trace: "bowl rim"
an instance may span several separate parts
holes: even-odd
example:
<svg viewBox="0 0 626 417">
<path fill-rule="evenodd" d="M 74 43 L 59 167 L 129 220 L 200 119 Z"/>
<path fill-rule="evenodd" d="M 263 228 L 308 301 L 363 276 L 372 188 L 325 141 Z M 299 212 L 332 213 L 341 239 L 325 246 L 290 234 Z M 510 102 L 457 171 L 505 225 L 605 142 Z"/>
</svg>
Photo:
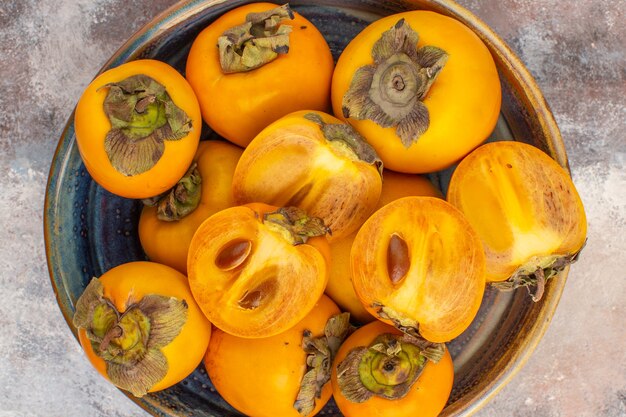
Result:
<svg viewBox="0 0 626 417">
<path fill-rule="evenodd" d="M 551 110 L 534 78 L 522 62 L 504 41 L 483 21 L 467 9 L 452 0 L 409 0 L 405 2 L 417 8 L 425 8 L 457 19 L 470 28 L 485 43 L 499 65 L 505 65 L 508 74 L 514 78 L 508 82 L 514 82 L 523 93 L 535 113 L 535 118 L 545 136 L 549 155 L 559 163 L 569 174 L 569 166 L 564 143 L 559 129 Z M 534 321 L 525 329 L 527 333 L 505 365 L 501 367 L 489 381 L 471 389 L 475 393 L 470 400 L 456 402 L 445 408 L 440 416 L 473 416 L 504 388 L 528 361 L 548 328 L 562 294 L 570 267 L 566 267 L 547 288 L 541 301 L 534 306 L 536 312 Z M 229 0 L 181 0 L 158 14 L 133 34 L 105 63 L 94 77 L 109 68 L 117 66 L 137 55 L 149 41 L 188 19 Z M 74 109 L 68 119 L 55 149 L 49 170 L 44 200 L 43 216 L 44 239 L 47 265 L 51 284 L 60 310 L 72 333 L 78 340 L 78 335 L 72 323 L 72 310 L 64 307 L 62 300 L 62 289 L 57 284 L 58 277 L 54 268 L 52 256 L 52 221 L 49 217 L 57 189 L 52 175 L 63 162 L 59 159 L 67 134 L 73 127 Z M 145 401 L 120 390 L 128 397 L 148 413 L 154 415 L 153 410 Z M 244 0 L 232 3 L 232 8 L 251 1 Z M 76 143 L 70 142 L 67 149 L 74 147 Z M 315 4 L 324 5 L 325 1 L 319 1 Z M 67 306 L 72 304 L 68 298 Z M 302 3 L 296 0 L 296 4 Z"/>
</svg>

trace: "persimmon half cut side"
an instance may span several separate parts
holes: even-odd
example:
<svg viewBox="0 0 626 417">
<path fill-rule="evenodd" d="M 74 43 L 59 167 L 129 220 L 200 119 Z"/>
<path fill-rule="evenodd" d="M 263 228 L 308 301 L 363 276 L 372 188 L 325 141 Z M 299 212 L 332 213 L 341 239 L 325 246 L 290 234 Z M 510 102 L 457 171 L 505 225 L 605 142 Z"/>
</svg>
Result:
<svg viewBox="0 0 626 417">
<path fill-rule="evenodd" d="M 357 231 L 353 234 L 330 242 L 330 248 L 332 261 L 328 283 L 325 292 L 345 311 L 350 312 L 351 318 L 360 323 L 364 324 L 376 319 L 368 313 L 359 300 L 353 288 L 350 261 L 350 253 Z M 410 196 L 429 196 L 443 198 L 442 193 L 425 176 L 413 174 L 404 174 L 384 169 L 382 189 L 377 209 L 399 198 Z"/>
<path fill-rule="evenodd" d="M 323 293 L 327 282 L 329 253 L 328 245 L 323 235 L 326 230 L 321 223 L 312 226 L 319 227 L 318 232 L 312 232 L 313 237 L 304 237 L 291 230 L 283 212 L 276 207 L 260 204 L 250 204 L 226 209 L 214 214 L 201 224 L 191 241 L 188 258 L 188 272 L 190 286 L 195 299 L 206 316 L 215 326 L 232 335 L 245 338 L 268 337 L 287 330 L 308 314 Z"/>
<path fill-rule="evenodd" d="M 487 280 L 504 289 L 509 289 L 521 286 L 537 286 L 532 298 L 536 301 L 541 298 L 545 281 L 574 261 L 585 243 L 587 231 L 586 216 L 582 202 L 571 179 L 565 170 L 554 160 L 537 148 L 521 142 L 502 141 L 487 144 L 478 148 L 464 159 L 455 170 L 451 179 L 447 198 L 450 203 L 459 208 L 481 237 L 486 256 Z"/>
<path fill-rule="evenodd" d="M 381 192 L 382 182 L 380 170 L 381 163 L 375 152 L 353 128 L 329 115 L 321 112 L 303 111 L 289 114 L 268 126 L 245 149 L 237 165 L 233 179 L 233 195 L 236 203 L 243 204 L 257 201 L 279 206 L 293 205 L 305 209 L 310 215 L 322 218 L 332 232 L 329 241 L 348 235 L 357 230 L 374 210 Z"/>
<path fill-rule="evenodd" d="M 406 197 L 391 202 L 374 213 L 358 232 L 351 249 L 351 263 L 353 284 L 358 297 L 369 312 L 381 320 L 409 334 L 419 335 L 432 342 L 446 342 L 460 335 L 469 325 L 478 311 L 485 287 L 485 259 L 479 237 L 459 211 L 445 201 L 434 197 Z"/>
</svg>

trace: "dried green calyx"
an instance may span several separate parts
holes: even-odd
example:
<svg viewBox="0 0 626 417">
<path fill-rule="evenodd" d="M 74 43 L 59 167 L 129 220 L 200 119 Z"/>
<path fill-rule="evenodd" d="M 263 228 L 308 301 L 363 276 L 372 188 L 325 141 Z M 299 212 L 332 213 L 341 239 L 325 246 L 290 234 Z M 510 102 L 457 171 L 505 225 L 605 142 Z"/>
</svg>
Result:
<svg viewBox="0 0 626 417">
<path fill-rule="evenodd" d="M 94 351 L 98 355 L 105 361 L 108 378 L 117 386 L 130 392 L 137 397 L 143 396 L 157 383 L 164 378 L 168 370 L 168 361 L 160 349 L 171 343 L 179 334 L 187 319 L 188 306 L 185 300 L 158 295 L 147 295 L 137 302 L 129 299 L 126 310 L 121 314 L 112 302 L 104 296 L 103 286 L 97 278 L 93 278 L 77 302 L 73 322 L 76 327 L 85 329 Z"/>
<path fill-rule="evenodd" d="M 374 395 L 391 400 L 403 398 L 419 377 L 423 370 L 427 360 L 438 362 L 445 352 L 445 345 L 431 342 L 405 334 L 384 334 L 379 336 L 367 347 L 358 347 L 351 350 L 345 358 L 337 367 L 337 381 L 342 393 L 348 400 L 358 403 L 366 401 Z"/>
<path fill-rule="evenodd" d="M 290 206 L 281 208 L 273 212 L 263 214 L 262 221 L 266 226 L 282 235 L 283 237 L 294 245 L 306 243 L 309 238 L 317 236 L 323 236 L 331 233 L 331 230 L 326 226 L 321 218 L 308 216 L 304 210 L 297 207 Z"/>
<path fill-rule="evenodd" d="M 430 122 L 428 109 L 422 102 L 448 59 L 448 54 L 440 48 L 432 46 L 417 47 L 419 36 L 402 18 L 390 29 L 384 32 L 374 45 L 371 52 L 374 64 L 361 67 L 356 71 L 349 89 L 343 97 L 342 110 L 344 117 L 361 120 L 368 119 L 383 127 L 394 127 L 403 145 L 408 148 L 428 129 Z"/>
<path fill-rule="evenodd" d="M 325 123 L 319 114 L 313 113 L 307 113 L 302 117 L 319 125 L 326 140 L 340 149 L 345 149 L 344 153 L 354 155 L 353 159 L 357 159 L 375 166 L 382 177 L 383 170 L 383 163 L 372 146 L 353 128 L 349 125 L 344 123 Z"/>
<path fill-rule="evenodd" d="M 350 313 L 341 313 L 341 314 L 331 317 L 326 324 L 324 334 L 320 337 L 313 337 L 310 331 L 305 331 L 303 337 L 302 346 L 307 355 L 307 368 L 300 387 L 294 407 L 302 416 L 307 416 L 311 414 L 315 407 L 315 399 L 321 397 L 321 391 L 325 384 L 329 382 L 331 375 L 331 366 L 335 356 L 341 344 L 350 332 L 352 328 L 349 322 Z"/>
<path fill-rule="evenodd" d="M 164 221 L 177 221 L 183 218 L 195 210 L 201 201 L 202 179 L 196 162 L 193 162 L 189 169 L 173 188 L 165 193 L 153 198 L 142 200 L 145 205 L 157 207 L 157 219 Z"/>
<path fill-rule="evenodd" d="M 293 27 L 281 23 L 287 20 L 293 19 L 294 15 L 288 4 L 260 13 L 251 13 L 247 15 L 245 23 L 231 28 L 224 32 L 218 39 L 219 58 L 222 71 L 227 74 L 232 73 L 249 71 L 260 67 L 276 59 L 279 54 L 286 54 L 289 50 L 289 35 Z"/>
<path fill-rule="evenodd" d="M 421 338 L 419 331 L 419 323 L 416 321 L 407 317 L 388 306 L 379 303 L 375 303 L 371 305 L 376 310 L 376 314 L 380 319 L 392 321 L 394 327 L 403 332 L 416 338 Z"/>
<path fill-rule="evenodd" d="M 566 267 L 576 261 L 583 248 L 573 254 L 548 256 L 544 257 L 534 257 L 517 269 L 513 275 L 506 280 L 501 282 L 492 282 L 491 284 L 496 288 L 503 291 L 511 291 L 521 287 L 526 287 L 533 301 L 536 302 L 540 301 L 543 295 L 547 281 L 555 276 Z M 530 291 L 534 287 L 534 293 Z"/>
<path fill-rule="evenodd" d="M 157 163 L 163 154 L 165 148 L 164 141 L 178 140 L 186 136 L 192 130 L 192 122 L 188 115 L 173 102 L 163 85 L 148 76 L 139 74 L 127 78 L 119 82 L 107 84 L 101 88 L 108 88 L 108 92 L 103 104 L 105 113 L 111 124 L 111 128 L 105 138 L 105 150 L 110 161 L 114 168 L 125 176 L 131 176 L 140 174 L 149 170 Z"/>
</svg>

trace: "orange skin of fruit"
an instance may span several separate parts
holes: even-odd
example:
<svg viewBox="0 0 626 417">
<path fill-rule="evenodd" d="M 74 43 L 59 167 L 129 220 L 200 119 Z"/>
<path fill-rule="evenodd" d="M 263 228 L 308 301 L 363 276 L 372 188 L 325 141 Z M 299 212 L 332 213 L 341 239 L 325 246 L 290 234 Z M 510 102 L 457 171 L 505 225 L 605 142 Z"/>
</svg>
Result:
<svg viewBox="0 0 626 417">
<path fill-rule="evenodd" d="M 450 395 L 453 383 L 454 372 L 452 359 L 447 349 L 444 355 L 438 363 L 427 361 L 422 372 L 405 397 L 401 399 L 393 400 L 386 399 L 375 395 L 361 403 L 353 403 L 343 395 L 337 381 L 337 367 L 350 351 L 357 347 L 370 345 L 378 335 L 387 333 L 396 334 L 402 334 L 398 330 L 379 321 L 375 321 L 358 329 L 346 339 L 339 350 L 334 362 L 331 379 L 333 390 L 333 396 L 340 410 L 345 417 L 417 417 L 436 417 L 443 409 Z"/>
<path fill-rule="evenodd" d="M 162 348 L 162 352 L 167 359 L 169 368 L 165 377 L 147 391 L 156 392 L 169 387 L 179 382 L 192 373 L 201 362 L 208 346 L 211 335 L 211 325 L 202 313 L 192 296 L 186 277 L 172 268 L 155 263 L 138 261 L 123 264 L 108 271 L 99 278 L 104 288 L 104 296 L 113 302 L 120 314 L 126 310 L 129 297 L 136 302 L 146 295 L 155 294 L 174 297 L 185 300 L 188 306 L 187 320 L 178 336 L 168 345 Z M 105 361 L 93 350 L 91 342 L 88 338 L 85 329 L 79 328 L 78 333 L 79 341 L 91 363 L 101 375 L 108 379 Z"/>
<path fill-rule="evenodd" d="M 157 218 L 157 207 L 144 206 L 139 221 L 138 231 L 142 247 L 150 260 L 170 266 L 185 274 L 187 270 L 187 257 L 190 243 L 194 233 L 202 222 L 213 214 L 223 209 L 234 206 L 231 189 L 234 170 L 243 150 L 236 146 L 226 142 L 218 141 L 202 141 L 199 145 L 195 158 L 202 180 L 201 201 L 196 209 L 178 221 L 164 221 Z"/>
<path fill-rule="evenodd" d="M 357 232 L 353 232 L 350 236 L 330 242 L 332 261 L 329 279 L 325 292 L 344 310 L 350 312 L 352 318 L 361 323 L 367 323 L 375 319 L 364 307 L 354 291 L 351 275 L 350 256 L 352 245 Z M 443 198 L 441 193 L 426 177 L 419 175 L 398 173 L 386 169 L 383 174 L 382 190 L 377 209 L 399 198 L 410 196 L 429 196 Z"/>
<path fill-rule="evenodd" d="M 100 74 L 84 91 L 77 105 L 74 118 L 76 138 L 79 151 L 86 168 L 94 180 L 105 189 L 122 197 L 139 199 L 153 197 L 170 189 L 184 175 L 191 163 L 199 143 L 202 121 L 199 105 L 193 90 L 184 77 L 168 64 L 159 61 L 147 59 L 128 62 Z M 140 174 L 127 176 L 116 170 L 110 162 L 104 146 L 105 137 L 111 128 L 111 124 L 103 109 L 103 104 L 109 89 L 102 87 L 110 83 L 119 82 L 131 76 L 143 74 L 154 79 L 165 87 L 173 102 L 184 111 L 192 121 L 192 130 L 184 137 L 178 140 L 164 140 L 165 149 L 162 156 L 152 168 Z"/>
<path fill-rule="evenodd" d="M 195 233 L 190 245 L 188 260 L 189 283 L 195 299 L 209 320 L 217 327 L 233 335 L 244 338 L 269 337 L 287 330 L 309 313 L 323 292 L 326 285 L 330 260 L 330 252 L 325 236 L 310 237 L 306 243 L 295 246 L 280 234 L 270 229 L 260 221 L 265 213 L 276 211 L 277 207 L 259 203 L 252 203 L 247 205 L 228 208 L 213 215 L 203 222 Z M 232 242 L 251 241 L 251 250 L 241 263 L 229 270 L 217 267 L 216 259 Z M 242 307 L 241 300 L 258 290 L 262 295 L 262 300 L 256 308 Z"/>
<path fill-rule="evenodd" d="M 449 202 L 461 210 L 482 239 L 487 261 L 487 281 L 497 282 L 506 280 L 520 267 L 533 259 L 548 258 L 557 255 L 570 255 L 578 252 L 586 242 L 587 230 L 586 214 L 582 202 L 568 173 L 555 161 L 539 149 L 521 142 L 502 141 L 483 145 L 466 157 L 458 166 L 452 176 L 447 197 Z"/>
<path fill-rule="evenodd" d="M 276 416 L 301 417 L 293 406 L 303 377 L 306 370 L 306 354 L 301 346 L 304 330 L 309 329 L 315 337 L 323 335 L 327 320 L 340 312 L 337 306 L 326 296 L 322 296 L 311 312 L 292 328 L 273 337 L 254 339 L 245 339 L 230 335 L 215 328 L 204 363 L 212 382 L 221 396 L 230 404 L 244 414 L 256 417 L 272 417 Z M 322 389 L 321 398 L 316 399 L 315 410 L 309 415 L 314 415 L 321 410 L 329 399 L 332 391 L 331 384 L 327 383 Z"/>
<path fill-rule="evenodd" d="M 193 43 L 187 59 L 186 76 L 197 95 L 205 122 L 219 135 L 244 148 L 266 126 L 283 116 L 294 111 L 306 109 L 326 111 L 330 109 L 330 86 L 334 64 L 329 47 L 321 34 L 313 24 L 297 13 L 294 20 L 287 20 L 280 24 L 292 25 L 289 52 L 262 66 L 247 72 L 224 74 L 220 66 L 217 40 L 227 29 L 244 23 L 247 13 L 264 11 L 275 8 L 277 4 L 263 3 L 254 3 L 237 8 L 226 13 L 202 31 Z"/>
<path fill-rule="evenodd" d="M 396 24 L 400 19 L 404 19 L 419 36 L 417 48 L 428 45 L 439 47 L 448 53 L 448 60 L 422 102 L 428 108 L 430 120 L 428 130 L 407 148 L 402 143 L 396 133 L 395 126 L 385 128 L 370 119 L 359 120 L 352 118 L 344 119 L 362 134 L 375 149 L 387 168 L 396 171 L 410 173 L 427 173 L 442 170 L 460 159 L 485 140 L 495 127 L 500 112 L 501 90 L 499 78 L 494 61 L 488 49 L 476 34 L 457 20 L 434 12 L 421 10 L 396 14 L 377 20 L 368 26 L 347 45 L 337 63 L 333 77 L 331 94 L 334 114 L 343 120 L 343 98 L 350 86 L 354 75 L 358 68 L 373 64 L 372 47 L 382 34 Z"/>
</svg>

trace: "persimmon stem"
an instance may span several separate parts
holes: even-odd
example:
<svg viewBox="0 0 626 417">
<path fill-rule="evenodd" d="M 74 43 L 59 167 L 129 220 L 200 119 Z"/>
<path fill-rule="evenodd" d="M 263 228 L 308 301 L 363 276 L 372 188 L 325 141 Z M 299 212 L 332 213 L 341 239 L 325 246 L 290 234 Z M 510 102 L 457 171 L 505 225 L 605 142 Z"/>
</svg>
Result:
<svg viewBox="0 0 626 417">
<path fill-rule="evenodd" d="M 394 400 L 403 398 L 407 394 L 422 372 L 427 360 L 438 362 L 445 352 L 445 346 L 408 335 L 384 334 L 379 336 L 367 347 L 363 346 L 357 347 L 350 351 L 344 360 L 337 365 L 337 381 L 340 389 L 345 397 L 351 402 L 360 403 L 366 401 L 373 396 Z"/>
<path fill-rule="evenodd" d="M 334 149 L 338 150 L 343 148 L 345 151 L 341 154 L 346 155 L 353 160 L 357 159 L 368 163 L 375 166 L 382 178 L 383 172 L 383 165 L 382 161 L 372 146 L 353 128 L 350 125 L 342 123 L 326 123 L 319 114 L 312 112 L 304 115 L 304 118 L 313 122 L 319 125 L 325 138 L 331 145 L 335 144 Z"/>
<path fill-rule="evenodd" d="M 527 288 L 531 297 L 534 302 L 538 302 L 542 298 L 545 288 L 546 279 L 543 268 L 537 268 L 537 269 L 534 275 L 536 279 L 536 289 L 533 295 L 530 290 L 530 287 Z"/>
<path fill-rule="evenodd" d="M 226 74 L 249 71 L 260 67 L 276 59 L 279 54 L 286 54 L 289 50 L 289 35 L 293 27 L 281 23 L 287 20 L 293 19 L 294 15 L 288 4 L 264 12 L 248 14 L 244 23 L 233 27 L 224 32 L 218 39 L 219 58 L 222 72 Z"/>
<path fill-rule="evenodd" d="M 267 227 L 277 232 L 294 245 L 306 243 L 309 238 L 317 236 L 323 236 L 327 234 L 332 234 L 330 229 L 326 226 L 321 218 L 313 217 L 309 217 L 304 210 L 297 207 L 290 206 L 280 208 L 276 211 L 264 214 L 262 221 Z"/>
<path fill-rule="evenodd" d="M 101 87 L 108 89 L 103 105 L 104 112 L 111 124 L 111 128 L 107 133 L 104 144 L 106 153 L 113 167 L 122 174 L 126 176 L 138 175 L 151 169 L 163 155 L 165 147 L 164 142 L 180 140 L 192 130 L 192 121 L 185 111 L 175 104 L 164 86 L 149 76 L 142 74 L 136 74 L 117 82 L 107 84 Z"/>
<path fill-rule="evenodd" d="M 417 141 L 421 135 L 425 133 L 430 123 L 428 108 L 422 103 L 448 59 L 448 54 L 442 49 L 432 46 L 417 47 L 419 37 L 417 32 L 411 28 L 403 18 L 392 27 L 383 33 L 370 52 L 375 63 L 360 67 L 354 75 L 351 84 L 342 101 L 342 112 L 344 117 L 360 120 L 371 120 L 382 127 L 394 127 L 401 142 L 407 148 Z"/>
<path fill-rule="evenodd" d="M 301 416 L 309 416 L 315 408 L 315 399 L 320 398 L 322 389 L 331 377 L 331 366 L 335 356 L 341 344 L 352 330 L 349 320 L 350 316 L 349 313 L 341 313 L 330 318 L 327 322 L 324 330 L 324 334 L 318 337 L 314 337 L 311 331 L 306 328 L 303 333 L 302 347 L 307 356 L 306 362 L 307 366 L 296 400 L 293 406 Z"/>
<path fill-rule="evenodd" d="M 526 264 L 519 267 L 517 271 L 506 280 L 499 282 L 492 282 L 491 285 L 501 291 L 511 291 L 521 287 L 526 287 L 533 301 L 536 302 L 540 301 L 545 291 L 546 283 L 569 265 L 576 262 L 582 248 L 573 254 L 561 255 L 556 255 L 545 257 L 536 257 L 532 259 Z M 537 286 L 533 294 L 531 291 L 530 286 Z"/>
<path fill-rule="evenodd" d="M 156 206 L 157 210 L 157 218 L 162 221 L 172 222 L 180 220 L 194 211 L 200 203 L 202 195 L 202 177 L 196 162 L 193 162 L 186 173 L 171 189 L 160 195 L 150 198 L 142 200 L 145 206 Z"/>
<path fill-rule="evenodd" d="M 106 364 L 107 377 L 117 386 L 130 392 L 137 397 L 145 395 L 150 388 L 166 376 L 168 369 L 167 359 L 161 349 L 171 343 L 182 329 L 187 319 L 188 305 L 184 299 L 153 294 L 146 295 L 135 303 L 129 298 L 126 303 L 127 309 L 121 314 L 113 302 L 104 296 L 104 287 L 98 278 L 93 278 L 77 301 L 73 324 L 78 328 L 83 328 L 94 347 L 94 351 Z"/>
<path fill-rule="evenodd" d="M 124 334 L 123 328 L 116 324 L 107 331 L 100 344 L 99 348 L 100 352 L 105 352 L 109 346 L 112 340 L 120 337 Z"/>
</svg>

